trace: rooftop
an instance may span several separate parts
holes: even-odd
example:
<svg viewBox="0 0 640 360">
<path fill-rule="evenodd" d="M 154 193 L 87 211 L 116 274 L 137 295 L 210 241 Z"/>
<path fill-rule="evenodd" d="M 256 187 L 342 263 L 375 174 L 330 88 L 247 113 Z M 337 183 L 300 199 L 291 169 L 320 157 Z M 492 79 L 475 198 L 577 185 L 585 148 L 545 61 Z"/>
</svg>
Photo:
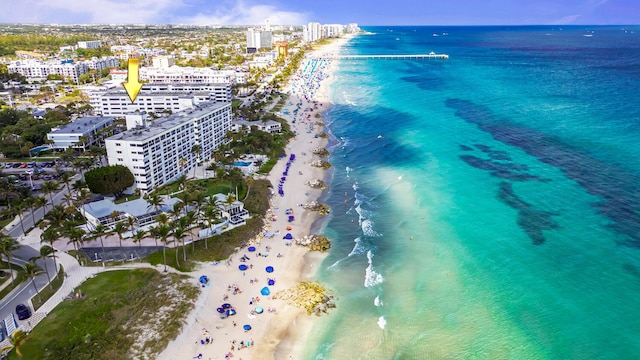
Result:
<svg viewBox="0 0 640 360">
<path fill-rule="evenodd" d="M 100 116 L 89 116 L 80 118 L 60 128 L 51 131 L 51 134 L 83 134 L 97 127 L 103 126 L 108 123 L 113 122 L 115 118 L 107 116 L 104 117 Z"/>
<path fill-rule="evenodd" d="M 133 216 L 141 216 L 155 211 L 155 209 L 149 205 L 145 199 L 138 199 L 118 204 L 115 203 L 111 200 L 105 199 L 83 205 L 84 210 L 96 218 L 99 218 L 111 215 L 115 210 Z M 159 209 L 162 211 L 168 211 L 172 209 L 174 204 L 182 200 L 176 198 L 164 199 L 164 205 Z"/>
<path fill-rule="evenodd" d="M 197 105 L 192 109 L 177 112 L 168 116 L 157 119 L 151 122 L 147 127 L 130 129 L 106 139 L 106 141 L 115 141 L 119 140 L 130 141 L 138 141 L 142 142 L 157 135 L 164 133 L 168 130 L 176 127 L 193 118 L 198 118 L 215 111 L 226 106 L 230 106 L 230 103 L 208 102 L 204 102 Z"/>
</svg>

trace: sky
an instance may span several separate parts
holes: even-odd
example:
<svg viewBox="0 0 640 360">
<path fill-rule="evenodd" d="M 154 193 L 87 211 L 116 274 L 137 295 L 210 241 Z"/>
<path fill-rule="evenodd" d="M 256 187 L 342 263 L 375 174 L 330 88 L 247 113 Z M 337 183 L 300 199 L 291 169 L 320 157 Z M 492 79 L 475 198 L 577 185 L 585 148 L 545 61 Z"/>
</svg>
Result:
<svg viewBox="0 0 640 360">
<path fill-rule="evenodd" d="M 0 23 L 110 24 L 184 24 L 207 25 L 257 25 L 269 20 L 271 24 L 300 25 L 313 21 L 325 24 L 338 24 L 357 23 L 362 26 L 371 25 L 518 25 L 541 24 L 583 25 L 640 24 L 640 0 L 324 0 L 320 1 L 290 0 L 0 0 Z"/>
</svg>

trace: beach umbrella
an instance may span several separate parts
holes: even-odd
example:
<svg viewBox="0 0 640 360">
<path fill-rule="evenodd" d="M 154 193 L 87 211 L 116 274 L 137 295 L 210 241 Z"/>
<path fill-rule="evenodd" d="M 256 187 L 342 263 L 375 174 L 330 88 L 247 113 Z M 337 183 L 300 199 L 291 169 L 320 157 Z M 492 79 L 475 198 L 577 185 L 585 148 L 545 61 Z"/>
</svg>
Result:
<svg viewBox="0 0 640 360">
<path fill-rule="evenodd" d="M 240 266 L 239 264 L 239 270 L 244 271 L 248 269 L 248 268 L 245 264 L 241 264 Z"/>
<path fill-rule="evenodd" d="M 231 308 L 231 304 L 227 303 L 223 303 L 221 307 L 226 310 L 227 309 Z"/>
<path fill-rule="evenodd" d="M 255 252 L 256 250 L 257 249 L 253 246 L 249 246 L 251 247 L 248 247 L 248 251 L 251 252 Z"/>
<path fill-rule="evenodd" d="M 288 233 L 282 238 L 285 239 L 289 240 L 293 239 L 293 237 L 290 233 Z"/>
<path fill-rule="evenodd" d="M 236 310 L 234 309 L 228 309 L 226 312 L 227 315 L 234 315 L 236 314 Z"/>
<path fill-rule="evenodd" d="M 287 227 L 286 225 L 286 230 L 291 230 L 292 228 L 292 226 L 288 225 Z"/>
<path fill-rule="evenodd" d="M 270 295 L 270 291 L 268 287 L 263 287 L 261 290 L 261 294 L 264 296 L 266 296 Z"/>
<path fill-rule="evenodd" d="M 254 310 L 257 314 L 262 314 L 263 312 L 263 308 L 259 306 L 256 306 Z"/>
<path fill-rule="evenodd" d="M 269 286 L 273 286 L 275 284 L 275 280 L 273 279 L 268 279 L 268 284 Z"/>
<path fill-rule="evenodd" d="M 218 313 L 223 313 L 226 311 L 221 307 L 220 307 L 216 309 Z"/>
<path fill-rule="evenodd" d="M 272 273 L 274 270 L 275 269 L 271 266 L 267 266 L 265 269 L 267 273 Z"/>
<path fill-rule="evenodd" d="M 251 326 L 249 324 L 245 324 L 244 326 L 243 324 L 243 328 L 246 332 L 247 331 L 251 330 Z"/>
</svg>

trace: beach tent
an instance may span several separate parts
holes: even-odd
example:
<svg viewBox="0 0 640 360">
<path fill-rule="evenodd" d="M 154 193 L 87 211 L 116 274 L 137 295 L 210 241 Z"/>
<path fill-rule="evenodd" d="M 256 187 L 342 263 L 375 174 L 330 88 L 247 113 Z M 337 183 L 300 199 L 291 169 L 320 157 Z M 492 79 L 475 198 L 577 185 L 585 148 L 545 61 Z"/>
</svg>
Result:
<svg viewBox="0 0 640 360">
<path fill-rule="evenodd" d="M 263 312 L 263 308 L 259 306 L 256 306 L 254 310 L 257 314 L 262 314 Z"/>
<path fill-rule="evenodd" d="M 271 266 L 267 266 L 265 269 L 267 273 L 272 273 L 274 270 L 275 269 Z"/>
<path fill-rule="evenodd" d="M 293 238 L 293 236 L 289 233 L 288 233 L 282 238 L 288 240 L 294 239 Z"/>
<path fill-rule="evenodd" d="M 244 271 L 248 269 L 248 268 L 245 264 L 241 264 L 240 266 L 239 264 L 239 270 Z"/>
<path fill-rule="evenodd" d="M 253 246 L 249 246 L 251 247 L 248 247 L 248 251 L 251 252 L 255 252 L 256 250 L 257 249 Z"/>
<path fill-rule="evenodd" d="M 263 287 L 261 290 L 261 294 L 264 296 L 266 296 L 270 295 L 270 291 L 268 287 Z"/>
</svg>

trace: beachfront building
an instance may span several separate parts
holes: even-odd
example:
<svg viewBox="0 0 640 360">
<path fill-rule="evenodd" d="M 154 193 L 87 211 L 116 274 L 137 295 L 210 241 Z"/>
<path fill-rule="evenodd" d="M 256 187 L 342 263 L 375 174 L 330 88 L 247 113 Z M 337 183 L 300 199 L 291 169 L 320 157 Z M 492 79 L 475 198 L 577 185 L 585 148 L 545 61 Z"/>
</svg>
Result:
<svg viewBox="0 0 640 360">
<path fill-rule="evenodd" d="M 336 38 L 341 36 L 345 33 L 345 29 L 346 29 L 345 25 L 337 24 L 324 24 L 326 25 L 322 25 L 322 37 L 325 38 Z"/>
<path fill-rule="evenodd" d="M 99 131 L 113 124 L 115 118 L 104 116 L 91 116 L 78 119 L 62 127 L 54 129 L 47 134 L 47 138 L 51 143 L 51 148 L 57 150 L 65 150 L 69 148 L 84 150 L 97 143 L 99 139 L 97 135 Z"/>
<path fill-rule="evenodd" d="M 206 102 L 214 102 L 229 103 L 232 99 L 231 84 L 144 84 L 140 93 L 133 104 L 137 110 L 156 113 L 169 112 L 176 112 L 190 109 L 194 106 Z M 119 87 L 106 91 L 97 91 L 90 94 L 90 103 L 96 114 L 115 116 L 122 116 L 132 110 L 130 98 L 124 88 Z"/>
<path fill-rule="evenodd" d="M 230 128 L 232 115 L 230 102 L 224 103 L 209 102 L 195 105 L 190 110 L 184 110 L 148 123 L 144 114 L 139 112 L 127 114 L 127 130 L 105 140 L 108 161 L 110 165 L 123 165 L 129 168 L 134 175 L 135 181 L 134 187 L 145 192 L 171 181 L 183 174 L 189 175 L 200 161 L 209 157 L 212 152 L 220 146 L 226 133 Z M 195 154 L 191 151 L 197 143 L 200 147 L 200 152 Z"/>
<path fill-rule="evenodd" d="M 269 120 L 265 122 L 261 121 L 233 120 L 230 130 L 235 133 L 238 133 L 245 130 L 249 134 L 253 128 L 266 132 L 273 134 L 280 133 L 282 128 L 281 123 L 273 120 Z"/>
<path fill-rule="evenodd" d="M 177 198 L 168 198 L 163 199 L 163 205 L 156 210 L 154 207 L 149 205 L 146 200 L 141 198 L 117 204 L 111 199 L 105 199 L 85 204 L 79 209 L 82 215 L 86 218 L 89 229 L 94 228 L 100 223 L 109 229 L 113 229 L 116 223 L 128 220 L 129 217 L 136 218 L 136 228 L 149 228 L 155 224 L 155 219 L 160 213 L 169 211 L 173 209 L 173 205 L 181 201 Z M 124 233 L 124 237 L 130 236 L 130 233 Z"/>
<path fill-rule="evenodd" d="M 218 193 L 211 196 L 215 197 L 215 202 L 220 212 L 220 217 L 227 220 L 230 224 L 235 226 L 245 224 L 246 220 L 250 217 L 249 212 L 244 208 L 244 204 L 240 201 L 236 200 L 230 201 L 231 199 L 226 195 Z"/>
<path fill-rule="evenodd" d="M 307 24 L 309 25 L 303 26 L 303 41 L 306 42 L 312 42 L 320 40 L 322 37 L 322 28 L 320 23 L 315 22 L 311 22 Z"/>
<path fill-rule="evenodd" d="M 154 67 L 144 67 L 140 68 L 139 73 L 140 79 L 150 84 L 161 83 L 203 84 L 234 84 L 239 81 L 235 71 L 229 70 L 214 70 L 210 68 L 181 67 L 175 65 L 167 67 L 156 67 L 154 64 Z"/>
</svg>

